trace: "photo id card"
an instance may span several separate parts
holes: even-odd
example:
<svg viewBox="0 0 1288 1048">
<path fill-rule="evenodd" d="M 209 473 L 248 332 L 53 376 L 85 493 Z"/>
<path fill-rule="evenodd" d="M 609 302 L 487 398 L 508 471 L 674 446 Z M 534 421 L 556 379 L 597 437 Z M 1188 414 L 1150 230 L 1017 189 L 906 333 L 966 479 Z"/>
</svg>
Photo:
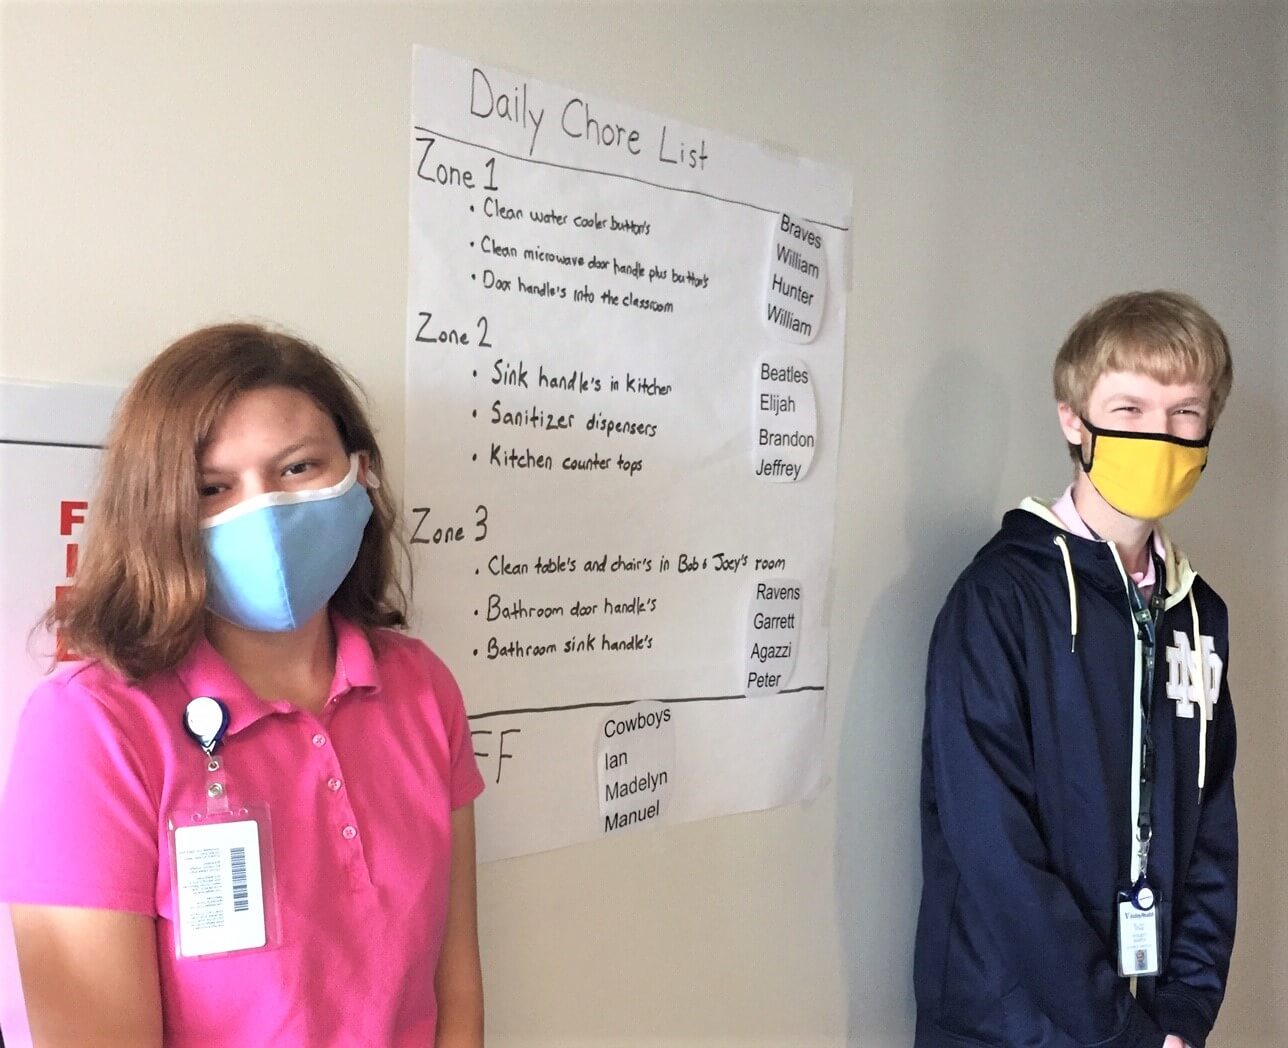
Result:
<svg viewBox="0 0 1288 1048">
<path fill-rule="evenodd" d="M 1131 978 L 1157 976 L 1160 972 L 1159 925 L 1158 910 L 1151 895 L 1149 908 L 1142 908 L 1138 900 L 1133 900 L 1131 892 L 1123 892 L 1119 894 L 1117 907 L 1118 921 L 1118 967 L 1120 976 Z"/>
<path fill-rule="evenodd" d="M 199 957 L 264 947 L 268 942 L 259 824 L 253 817 L 174 826 L 171 831 L 177 953 L 183 957 Z"/>
</svg>

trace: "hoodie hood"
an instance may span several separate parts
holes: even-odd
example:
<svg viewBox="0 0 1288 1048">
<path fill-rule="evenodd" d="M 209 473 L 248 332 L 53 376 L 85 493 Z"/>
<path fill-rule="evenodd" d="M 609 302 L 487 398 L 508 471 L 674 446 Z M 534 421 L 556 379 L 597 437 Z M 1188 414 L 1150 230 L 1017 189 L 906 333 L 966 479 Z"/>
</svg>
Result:
<svg viewBox="0 0 1288 1048">
<path fill-rule="evenodd" d="M 1159 524 L 1155 529 L 1164 551 L 1164 588 L 1167 595 L 1165 609 L 1169 610 L 1187 598 L 1197 575 L 1188 558 L 1171 539 Z M 1017 512 L 1030 515 L 1051 526 L 1056 531 L 1046 539 L 1053 544 L 1058 536 L 1067 536 L 1068 546 L 1089 541 L 1069 533 L 1062 522 L 1052 509 L 1055 500 L 1028 497 L 1021 501 Z M 1097 546 L 1108 547 L 1116 563 L 1121 563 L 1115 543 L 1107 541 L 1092 543 Z M 1004 519 L 1004 529 L 1014 514 L 1009 512 Z"/>
</svg>

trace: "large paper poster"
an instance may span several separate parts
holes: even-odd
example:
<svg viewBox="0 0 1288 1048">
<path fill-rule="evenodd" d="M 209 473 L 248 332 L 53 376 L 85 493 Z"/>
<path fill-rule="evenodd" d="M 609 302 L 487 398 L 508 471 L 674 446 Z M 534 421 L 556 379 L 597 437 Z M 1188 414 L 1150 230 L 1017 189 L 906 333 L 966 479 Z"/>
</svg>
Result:
<svg viewBox="0 0 1288 1048">
<path fill-rule="evenodd" d="M 32 635 L 32 627 L 63 586 L 70 585 L 75 572 L 101 443 L 119 390 L 89 386 L 56 386 L 0 382 L 0 711 L 0 786 L 6 780 L 20 712 L 27 695 L 47 670 L 56 651 L 55 639 L 43 634 Z M 30 1045 L 7 907 L 0 904 L 0 1025 L 6 1046 Z"/>
<path fill-rule="evenodd" d="M 479 853 L 484 860 L 517 855 L 655 825 L 774 806 L 808 796 L 820 779 L 836 458 L 841 405 L 851 192 L 848 175 L 750 143 L 527 77 L 420 48 L 415 51 L 410 161 L 410 275 L 407 338 L 407 505 L 416 578 L 417 629 L 453 668 L 466 695 L 477 757 L 490 787 L 478 803 Z"/>
</svg>

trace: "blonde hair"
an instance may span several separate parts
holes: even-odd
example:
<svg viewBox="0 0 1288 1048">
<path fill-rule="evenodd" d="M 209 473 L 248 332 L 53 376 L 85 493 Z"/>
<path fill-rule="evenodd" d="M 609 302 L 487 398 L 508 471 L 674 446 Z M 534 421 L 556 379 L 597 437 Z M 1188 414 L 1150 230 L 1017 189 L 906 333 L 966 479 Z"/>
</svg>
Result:
<svg viewBox="0 0 1288 1048">
<path fill-rule="evenodd" d="M 1085 416 L 1092 389 L 1101 375 L 1110 371 L 1141 372 L 1163 384 L 1200 383 L 1209 386 L 1208 425 L 1213 427 L 1223 408 L 1233 382 L 1233 369 L 1227 338 L 1219 324 L 1195 299 L 1180 292 L 1162 291 L 1130 292 L 1106 299 L 1076 322 L 1056 357 L 1053 374 L 1055 398 Z"/>
<path fill-rule="evenodd" d="M 170 345 L 137 376 L 117 408 L 108 439 L 75 583 L 46 613 L 41 623 L 57 633 L 60 647 L 86 658 L 98 658 L 133 681 L 179 663 L 203 632 L 206 586 L 204 545 L 199 532 L 199 460 L 215 423 L 239 394 L 266 387 L 283 387 L 307 393 L 334 422 L 346 452 L 367 451 L 372 472 L 383 475 L 383 460 L 354 382 L 318 348 L 298 338 L 253 324 L 225 324 L 197 330 Z M 363 627 L 406 626 L 406 601 L 396 564 L 398 512 L 386 484 L 368 491 L 373 507 L 355 563 L 331 601 L 332 609 Z"/>
</svg>

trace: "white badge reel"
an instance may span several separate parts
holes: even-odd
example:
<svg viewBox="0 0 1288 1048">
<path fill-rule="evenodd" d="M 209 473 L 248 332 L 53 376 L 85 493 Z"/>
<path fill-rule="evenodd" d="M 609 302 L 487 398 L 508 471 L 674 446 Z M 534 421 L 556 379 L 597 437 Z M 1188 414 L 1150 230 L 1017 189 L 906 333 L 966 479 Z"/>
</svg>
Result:
<svg viewBox="0 0 1288 1048">
<path fill-rule="evenodd" d="M 207 782 L 204 801 L 173 811 L 168 820 L 172 894 L 174 901 L 176 954 L 181 957 L 208 957 L 278 946 L 280 942 L 270 817 L 266 804 L 239 803 L 231 798 L 225 761 L 214 753 L 228 727 L 228 711 L 219 700 L 204 695 L 193 699 L 184 711 L 184 729 L 203 750 Z"/>
</svg>

